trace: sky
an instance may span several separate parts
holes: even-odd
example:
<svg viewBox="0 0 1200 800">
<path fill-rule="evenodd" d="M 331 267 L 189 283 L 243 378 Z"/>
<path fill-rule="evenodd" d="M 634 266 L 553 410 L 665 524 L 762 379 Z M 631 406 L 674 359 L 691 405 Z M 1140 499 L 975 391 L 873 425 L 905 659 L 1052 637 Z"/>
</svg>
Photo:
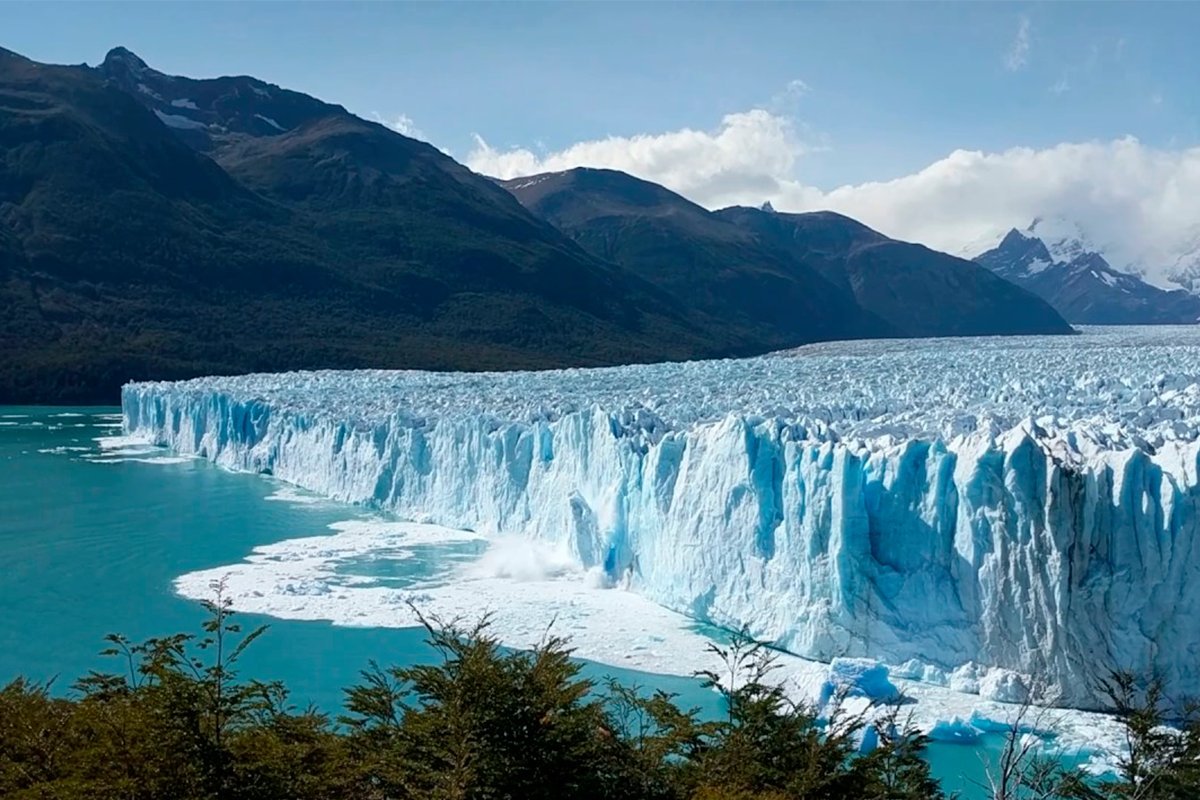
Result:
<svg viewBox="0 0 1200 800">
<path fill-rule="evenodd" d="M 6 2 L 0 44 L 39 61 L 97 64 L 111 46 L 125 45 L 159 71 L 200 77 L 245 73 L 334 102 L 431 142 L 478 171 L 502 177 L 582 165 L 614 167 L 659 182 L 708 207 L 769 202 L 782 211 L 833 207 L 893 235 L 956 251 L 1040 216 L 1068 217 L 1130 259 L 1170 258 L 1200 239 L 1200 50 L 1200 3 L 931 3 L 508 2 L 22 3 Z"/>
</svg>

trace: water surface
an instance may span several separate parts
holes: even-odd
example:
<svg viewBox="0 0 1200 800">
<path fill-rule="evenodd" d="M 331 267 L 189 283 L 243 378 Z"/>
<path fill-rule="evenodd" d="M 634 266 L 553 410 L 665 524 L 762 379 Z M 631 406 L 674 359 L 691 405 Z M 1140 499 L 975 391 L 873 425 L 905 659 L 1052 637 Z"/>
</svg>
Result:
<svg viewBox="0 0 1200 800">
<path fill-rule="evenodd" d="M 140 447 L 102 447 L 97 438 L 120 435 L 118 408 L 0 408 L 0 559 L 5 565 L 0 580 L 0 684 L 20 674 L 36 680 L 54 680 L 56 691 L 67 691 L 72 680 L 94 669 L 116 669 L 120 666 L 99 655 L 106 633 L 121 633 L 135 640 L 172 633 L 198 631 L 204 613 L 198 604 L 176 596 L 171 583 L 181 574 L 239 561 L 256 546 L 301 536 L 328 534 L 328 524 L 366 516 L 360 509 L 327 502 L 299 503 L 268 500 L 282 485 L 259 476 L 229 473 L 202 461 L 180 460 Z M 336 627 L 326 623 L 245 617 L 245 625 L 269 624 L 271 630 L 248 651 L 242 668 L 245 677 L 283 680 L 299 707 L 311 703 L 335 713 L 340 708 L 343 687 L 351 685 L 371 658 L 385 664 L 413 664 L 433 658 L 419 629 Z M 963 789 L 965 799 L 984 796 L 974 783 L 983 779 L 982 758 L 995 751 L 1000 738 L 991 736 L 980 747 L 940 744 L 930 747 L 929 758 L 948 789 Z M 477 556 L 479 543 L 461 543 L 450 549 L 417 548 L 409 560 L 378 559 L 352 567 L 388 582 L 401 583 L 445 569 L 451 561 Z M 681 704 L 719 714 L 718 697 L 687 678 L 652 674 L 585 662 L 586 673 L 678 693 Z"/>
</svg>

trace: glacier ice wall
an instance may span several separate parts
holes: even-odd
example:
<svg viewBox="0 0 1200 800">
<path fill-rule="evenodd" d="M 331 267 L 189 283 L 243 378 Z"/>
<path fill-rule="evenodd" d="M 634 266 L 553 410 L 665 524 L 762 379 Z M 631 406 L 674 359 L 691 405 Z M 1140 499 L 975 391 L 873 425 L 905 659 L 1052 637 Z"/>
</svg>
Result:
<svg viewBox="0 0 1200 800">
<path fill-rule="evenodd" d="M 816 658 L 871 657 L 904 667 L 906 673 L 993 695 L 1023 680 L 1062 705 L 1093 706 L 1095 680 L 1112 668 L 1159 669 L 1175 691 L 1200 694 L 1200 444 L 1200 332 L 1189 328 L 1089 329 L 1082 336 L 835 343 L 754 359 L 533 373 L 311 372 L 127 385 L 122 397 L 126 431 L 233 469 L 262 472 L 339 500 L 370 504 L 408 518 L 488 532 L 516 532 L 558 544 L 586 565 L 670 608 L 719 625 L 743 626 L 795 653 Z"/>
</svg>

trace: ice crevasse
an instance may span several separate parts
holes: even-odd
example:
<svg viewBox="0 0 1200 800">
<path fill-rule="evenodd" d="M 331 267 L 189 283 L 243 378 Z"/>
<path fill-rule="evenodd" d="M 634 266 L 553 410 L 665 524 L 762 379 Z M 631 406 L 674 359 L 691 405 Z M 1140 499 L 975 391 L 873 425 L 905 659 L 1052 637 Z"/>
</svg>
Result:
<svg viewBox="0 0 1200 800">
<path fill-rule="evenodd" d="M 701 620 L 750 630 L 794 653 L 822 660 L 869 657 L 893 665 L 893 674 L 936 682 L 997 699 L 1016 699 L 1030 691 L 1062 706 L 1095 707 L 1097 680 L 1116 667 L 1161 672 L 1173 692 L 1200 695 L 1200 332 L 1189 329 L 1089 329 L 1081 336 L 830 343 L 754 359 L 527 373 L 458 374 L 396 371 L 312 372 L 128 384 L 122 395 L 125 431 L 229 468 L 265 473 L 335 499 L 372 505 L 408 518 L 488 532 L 518 533 L 557 545 L 613 582 Z"/>
</svg>

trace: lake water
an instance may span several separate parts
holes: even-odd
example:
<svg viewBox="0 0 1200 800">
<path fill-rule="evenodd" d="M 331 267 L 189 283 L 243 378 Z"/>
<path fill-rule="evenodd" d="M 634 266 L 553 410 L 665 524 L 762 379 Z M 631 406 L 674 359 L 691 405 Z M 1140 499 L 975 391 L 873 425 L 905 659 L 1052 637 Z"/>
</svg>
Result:
<svg viewBox="0 0 1200 800">
<path fill-rule="evenodd" d="M 332 503 L 300 504 L 267 500 L 281 485 L 259 476 L 229 473 L 207 463 L 172 458 L 167 454 L 101 446 L 99 439 L 120 434 L 118 408 L 0 408 L 0 561 L 5 565 L 0 574 L 0 684 L 20 674 L 36 680 L 54 679 L 60 691 L 91 669 L 117 669 L 98 654 L 107 633 L 121 633 L 135 640 L 168 633 L 197 631 L 203 614 L 197 603 L 178 597 L 173 590 L 173 580 L 184 573 L 236 563 L 257 546 L 302 536 L 328 534 L 328 524 L 366 516 L 361 510 Z M 270 623 L 270 631 L 249 650 L 242 668 L 243 676 L 284 680 L 299 707 L 311 702 L 329 711 L 339 708 L 342 688 L 353 683 L 371 658 L 383 664 L 410 664 L 432 657 L 418 629 L 336 627 L 326 623 L 245 617 L 243 624 Z M 928 756 L 947 790 L 961 790 L 964 800 L 985 796 L 976 784 L 983 779 L 983 759 L 995 752 L 999 737 L 991 736 L 980 746 L 934 744 Z M 586 663 L 587 674 L 677 692 L 682 704 L 718 713 L 717 696 L 686 678 L 637 672 L 602 664 Z M 432 565 L 419 559 L 404 562 L 404 569 L 431 569 Z"/>
</svg>

